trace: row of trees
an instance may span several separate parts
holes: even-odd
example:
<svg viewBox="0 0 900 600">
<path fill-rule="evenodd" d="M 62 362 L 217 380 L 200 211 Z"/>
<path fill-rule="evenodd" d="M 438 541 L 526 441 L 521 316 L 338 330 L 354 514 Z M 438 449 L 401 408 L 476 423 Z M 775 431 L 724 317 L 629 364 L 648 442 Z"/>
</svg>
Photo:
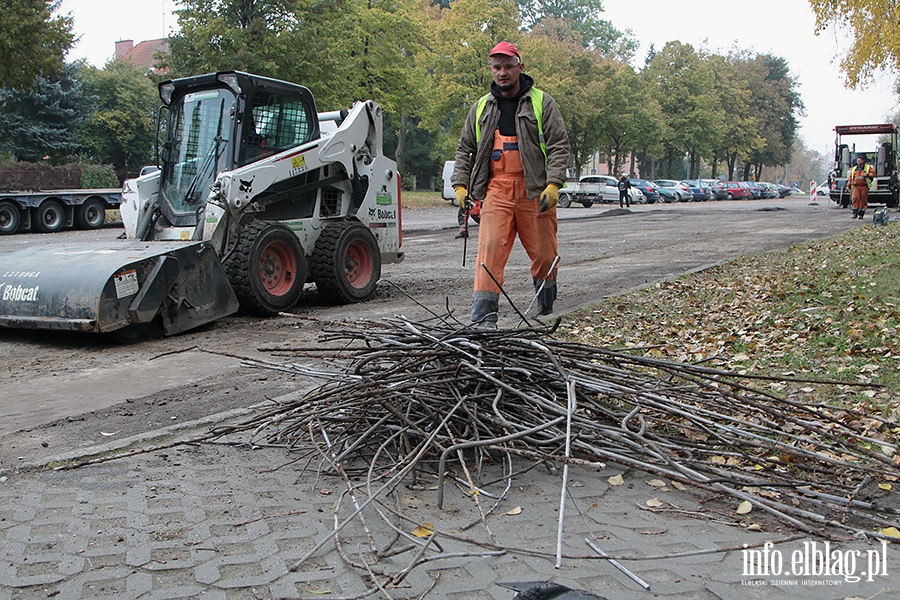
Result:
<svg viewBox="0 0 900 600">
<path fill-rule="evenodd" d="M 467 110 L 490 87 L 487 52 L 501 38 L 519 45 L 529 74 L 558 101 L 568 127 L 573 151 L 573 169 L 578 173 L 598 151 L 613 172 L 639 170 L 649 177 L 693 177 L 712 174 L 730 178 L 761 178 L 764 169 L 789 163 L 803 106 L 786 62 L 780 57 L 736 50 L 723 56 L 674 41 L 649 54 L 639 68 L 634 67 L 635 40 L 603 19 L 599 0 L 179 0 L 179 33 L 170 38 L 170 54 L 161 59 L 169 78 L 234 68 L 301 83 L 311 88 L 322 111 L 348 106 L 356 99 L 373 98 L 386 108 L 388 151 L 396 157 L 402 172 L 427 184 L 453 150 Z M 25 76 L 32 85 L 23 85 L 23 68 L 0 70 L 0 141 L 0 147 L 26 161 L 48 157 L 55 162 L 77 155 L 114 164 L 121 175 L 152 159 L 157 99 L 153 77 L 115 61 L 101 69 L 62 62 L 57 70 L 42 64 Z M 52 16 L 57 0 L 13 0 L 12 10 L 45 7 L 44 18 L 62 55 L 72 42 L 70 18 Z M 628 155 L 637 163 L 621 164 Z"/>
</svg>

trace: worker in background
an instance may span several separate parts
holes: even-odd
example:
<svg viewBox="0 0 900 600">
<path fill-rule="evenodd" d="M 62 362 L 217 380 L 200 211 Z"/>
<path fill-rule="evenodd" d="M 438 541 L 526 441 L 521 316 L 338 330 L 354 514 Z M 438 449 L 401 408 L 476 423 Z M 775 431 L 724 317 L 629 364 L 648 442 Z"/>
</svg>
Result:
<svg viewBox="0 0 900 600">
<path fill-rule="evenodd" d="M 471 206 L 467 207 L 463 204 L 459 204 L 458 216 L 459 232 L 455 237 L 458 239 L 469 237 L 468 224 L 469 217 L 478 224 L 480 217 L 480 202 L 475 202 L 473 201 Z"/>
<path fill-rule="evenodd" d="M 848 177 L 851 187 L 851 193 L 852 219 L 863 219 L 866 210 L 868 206 L 868 194 L 869 188 L 875 177 L 875 172 L 873 167 L 867 163 L 864 156 L 857 156 L 857 164 L 851 168 Z"/>
<path fill-rule="evenodd" d="M 524 73 L 524 64 L 515 45 L 503 40 L 490 51 L 489 66 L 493 81 L 490 93 L 478 101 L 470 110 L 460 135 L 451 179 L 460 207 L 473 199 L 482 201 L 473 298 L 470 319 L 478 327 L 497 328 L 500 288 L 504 281 L 504 270 L 517 234 L 531 261 L 531 273 L 539 303 L 539 315 L 551 314 L 557 294 L 557 206 L 559 189 L 564 185 L 569 154 L 569 143 L 564 122 L 555 100 L 535 87 L 533 79 Z"/>
<path fill-rule="evenodd" d="M 630 207 L 630 193 L 631 185 L 628 176 L 624 174 L 618 179 L 617 188 L 619 191 L 619 199 L 620 207 Z"/>
</svg>

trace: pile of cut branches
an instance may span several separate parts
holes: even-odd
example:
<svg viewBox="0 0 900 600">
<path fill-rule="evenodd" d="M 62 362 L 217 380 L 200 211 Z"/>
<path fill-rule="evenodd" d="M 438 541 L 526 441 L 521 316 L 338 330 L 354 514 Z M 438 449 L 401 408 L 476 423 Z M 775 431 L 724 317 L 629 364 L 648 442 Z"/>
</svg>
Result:
<svg viewBox="0 0 900 600">
<path fill-rule="evenodd" d="M 325 332 L 317 348 L 288 349 L 288 354 L 323 351 L 346 360 L 347 367 L 328 372 L 286 362 L 276 368 L 328 380 L 294 402 L 266 408 L 228 431 L 249 432 L 249 443 L 303 450 L 328 462 L 335 471 L 348 462 L 366 461 L 369 490 L 389 490 L 405 478 L 437 477 L 439 503 L 448 469 L 459 461 L 469 486 L 477 490 L 481 460 L 498 454 L 566 464 L 610 463 L 640 470 L 747 502 L 798 530 L 814 535 L 869 533 L 878 536 L 900 524 L 900 509 L 869 498 L 871 490 L 890 489 L 900 473 L 898 444 L 870 437 L 853 425 L 861 415 L 837 412 L 830 406 L 796 403 L 754 386 L 754 377 L 699 365 L 672 362 L 555 339 L 548 328 L 483 331 L 449 325 L 447 319 L 425 324 L 398 317 Z M 898 424 L 882 420 L 885 431 L 895 430 Z"/>
</svg>

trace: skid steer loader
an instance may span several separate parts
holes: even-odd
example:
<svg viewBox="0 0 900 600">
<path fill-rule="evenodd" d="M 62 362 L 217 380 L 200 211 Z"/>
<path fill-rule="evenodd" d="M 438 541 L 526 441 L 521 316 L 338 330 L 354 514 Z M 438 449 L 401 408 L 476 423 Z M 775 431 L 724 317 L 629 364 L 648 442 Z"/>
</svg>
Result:
<svg viewBox="0 0 900 600">
<path fill-rule="evenodd" d="M 403 260 L 399 179 L 394 161 L 382 154 L 382 109 L 373 101 L 357 101 L 351 109 L 318 114 L 312 93 L 303 86 L 236 71 L 229 71 L 165 81 L 159 85 L 166 131 L 158 153 L 159 171 L 125 182 L 120 209 L 127 239 L 103 245 L 47 245 L 0 256 L 0 327 L 109 332 L 138 337 L 157 327 L 167 336 L 182 332 L 244 309 L 262 315 L 273 315 L 296 304 L 306 282 L 314 282 L 319 294 L 336 303 L 367 301 L 375 292 L 382 265 Z"/>
</svg>

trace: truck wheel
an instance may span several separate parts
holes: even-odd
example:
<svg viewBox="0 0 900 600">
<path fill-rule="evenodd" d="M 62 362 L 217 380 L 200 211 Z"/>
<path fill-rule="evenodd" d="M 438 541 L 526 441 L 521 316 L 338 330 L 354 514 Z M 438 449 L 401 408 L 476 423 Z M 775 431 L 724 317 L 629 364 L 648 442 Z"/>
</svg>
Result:
<svg viewBox="0 0 900 600">
<path fill-rule="evenodd" d="M 593 204 L 593 199 L 589 198 L 584 198 L 581 202 L 582 206 L 585 208 L 590 208 Z"/>
<path fill-rule="evenodd" d="M 104 224 L 106 216 L 105 208 L 102 202 L 96 198 L 92 198 L 87 200 L 75 209 L 75 220 L 76 226 L 80 229 L 98 229 Z"/>
<path fill-rule="evenodd" d="M 18 208 L 13 202 L 3 200 L 0 204 L 0 235 L 8 235 L 16 233 L 19 227 L 21 217 Z"/>
<path fill-rule="evenodd" d="M 329 224 L 320 235 L 316 243 L 312 258 L 312 275 L 320 294 L 329 300 L 338 303 L 350 303 L 364 301 L 374 295 L 377 283 L 381 275 L 381 260 L 380 251 L 376 240 L 369 228 L 357 222 L 345 221 Z"/>
<path fill-rule="evenodd" d="M 299 240 L 289 228 L 283 225 L 264 221 L 254 221 L 241 230 L 239 243 L 225 263 L 225 269 L 242 309 L 264 316 L 274 315 L 293 306 L 298 301 L 307 277 L 307 266 L 305 254 Z"/>
<path fill-rule="evenodd" d="M 63 207 L 57 200 L 46 200 L 35 210 L 35 229 L 41 232 L 50 233 L 56 232 L 61 230 L 65 223 L 65 215 Z"/>
<path fill-rule="evenodd" d="M 564 193 L 559 195 L 558 201 L 558 205 L 562 208 L 569 208 L 572 202 L 572 198 L 570 194 Z"/>
</svg>

